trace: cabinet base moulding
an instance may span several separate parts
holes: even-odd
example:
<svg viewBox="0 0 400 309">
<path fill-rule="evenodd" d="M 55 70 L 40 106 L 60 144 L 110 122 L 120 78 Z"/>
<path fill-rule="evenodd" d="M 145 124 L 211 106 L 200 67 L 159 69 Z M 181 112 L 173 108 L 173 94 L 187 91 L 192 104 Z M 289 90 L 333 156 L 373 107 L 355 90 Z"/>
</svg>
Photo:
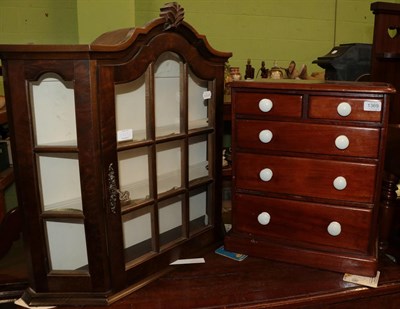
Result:
<svg viewBox="0 0 400 309">
<path fill-rule="evenodd" d="M 374 254 L 370 256 L 352 255 L 346 253 L 322 251 L 321 250 L 315 251 L 308 249 L 288 246 L 264 239 L 262 240 L 240 233 L 232 231 L 225 238 L 224 243 L 225 249 L 233 252 L 284 262 L 307 266 L 344 273 L 350 273 L 365 276 L 375 276 L 377 271 L 377 259 Z"/>
</svg>

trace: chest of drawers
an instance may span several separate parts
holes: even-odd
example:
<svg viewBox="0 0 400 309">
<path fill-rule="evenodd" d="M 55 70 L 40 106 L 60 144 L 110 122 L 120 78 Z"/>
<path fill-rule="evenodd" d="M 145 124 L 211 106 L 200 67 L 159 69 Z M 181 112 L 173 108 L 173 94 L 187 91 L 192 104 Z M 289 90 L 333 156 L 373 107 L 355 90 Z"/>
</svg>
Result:
<svg viewBox="0 0 400 309">
<path fill-rule="evenodd" d="M 225 248 L 231 251 L 319 268 L 368 276 L 376 275 L 377 268 L 377 247 L 380 191 L 385 153 L 390 94 L 395 91 L 390 85 L 379 83 L 369 83 L 290 81 L 240 81 L 232 83 L 232 157 L 233 161 L 232 230 L 225 236 Z"/>
</svg>

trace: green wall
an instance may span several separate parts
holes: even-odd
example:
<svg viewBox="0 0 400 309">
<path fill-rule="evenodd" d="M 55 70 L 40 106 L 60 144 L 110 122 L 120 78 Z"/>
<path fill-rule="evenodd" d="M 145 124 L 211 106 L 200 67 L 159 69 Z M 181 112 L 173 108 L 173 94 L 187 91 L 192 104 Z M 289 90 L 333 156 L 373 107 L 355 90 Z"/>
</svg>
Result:
<svg viewBox="0 0 400 309">
<path fill-rule="evenodd" d="M 134 27 L 135 23 L 135 0 L 0 0 L 0 44 L 65 44 L 90 43 L 102 33 L 120 28 Z M 2 79 L 0 77 L 0 95 L 4 94 Z"/>
<path fill-rule="evenodd" d="M 79 43 L 90 43 L 100 35 L 105 32 L 117 29 L 135 27 L 135 0 L 77 0 L 78 31 L 79 35 Z"/>
<path fill-rule="evenodd" d="M 372 43 L 374 16 L 370 10 L 370 4 L 376 1 L 370 0 L 235 0 L 180 0 L 179 3 L 185 8 L 185 20 L 191 24 L 200 34 L 205 34 L 211 46 L 218 50 L 234 52 L 230 61 L 231 65 L 240 67 L 243 75 L 246 62 L 249 57 L 257 70 L 264 59 L 268 68 L 276 61 L 281 67 L 287 67 L 291 60 L 295 60 L 298 66 L 306 64 L 309 72 L 323 70 L 311 62 L 317 58 L 326 54 L 335 46 L 345 43 Z M 158 16 L 160 8 L 165 0 L 136 0 L 136 25 L 143 25 L 149 20 Z"/>
<path fill-rule="evenodd" d="M 19 43 L 25 44 L 36 43 L 51 44 L 49 43 L 69 44 L 77 41 L 78 34 L 77 29 L 76 1 L 66 0 L 0 0 L 0 44 Z"/>
<path fill-rule="evenodd" d="M 0 44 L 66 44 L 89 43 L 104 32 L 114 30 L 118 28 L 133 27 L 135 24 L 135 0 L 0 0 Z"/>
</svg>

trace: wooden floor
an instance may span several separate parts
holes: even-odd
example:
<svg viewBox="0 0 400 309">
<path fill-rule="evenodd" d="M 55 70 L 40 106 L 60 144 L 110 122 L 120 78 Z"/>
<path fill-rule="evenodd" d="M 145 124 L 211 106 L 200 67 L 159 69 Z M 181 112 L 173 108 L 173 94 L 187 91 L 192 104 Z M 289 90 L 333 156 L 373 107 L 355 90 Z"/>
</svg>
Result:
<svg viewBox="0 0 400 309">
<path fill-rule="evenodd" d="M 382 258 L 380 264 L 381 278 L 378 288 L 369 288 L 342 281 L 343 274 L 250 257 L 240 262 L 229 259 L 216 254 L 211 250 L 204 256 L 206 263 L 202 264 L 171 266 L 171 272 L 141 289 L 117 301 L 110 306 L 111 309 L 154 309 L 217 308 L 325 308 L 331 309 L 346 308 L 375 308 L 394 309 L 400 308 L 400 266 L 387 258 Z M 0 309 L 11 309 L 10 304 L 3 304 Z M 81 306 L 60 307 L 66 309 L 77 309 Z M 88 309 L 99 307 L 84 307 Z"/>
</svg>

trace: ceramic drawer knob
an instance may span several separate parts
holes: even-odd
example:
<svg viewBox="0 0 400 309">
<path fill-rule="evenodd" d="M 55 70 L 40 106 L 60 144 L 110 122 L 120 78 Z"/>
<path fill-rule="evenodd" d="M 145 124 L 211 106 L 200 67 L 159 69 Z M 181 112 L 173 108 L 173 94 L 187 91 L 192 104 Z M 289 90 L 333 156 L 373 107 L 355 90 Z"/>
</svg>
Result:
<svg viewBox="0 0 400 309">
<path fill-rule="evenodd" d="M 349 145 L 349 141 L 348 137 L 344 135 L 339 135 L 335 140 L 335 145 L 338 149 L 342 150 L 347 149 Z"/>
<path fill-rule="evenodd" d="M 273 105 L 273 102 L 269 99 L 264 98 L 259 101 L 259 109 L 263 112 L 268 112 L 272 109 Z"/>
<path fill-rule="evenodd" d="M 270 130 L 266 129 L 267 130 L 262 130 L 259 134 L 259 140 L 263 143 L 268 143 L 272 140 L 273 134 Z"/>
<path fill-rule="evenodd" d="M 341 102 L 337 107 L 337 111 L 340 116 L 345 117 L 351 114 L 352 109 L 350 104 L 346 102 Z"/>
<path fill-rule="evenodd" d="M 263 212 L 259 214 L 257 218 L 259 223 L 262 225 L 266 225 L 269 224 L 271 217 L 269 213 L 267 212 Z"/>
<path fill-rule="evenodd" d="M 341 224 L 335 221 L 334 221 L 330 223 L 327 228 L 328 233 L 332 236 L 336 236 L 340 235 L 341 231 Z"/>
<path fill-rule="evenodd" d="M 273 174 L 272 170 L 268 168 L 264 168 L 264 169 L 260 171 L 259 175 L 261 180 L 265 182 L 267 182 L 271 180 L 273 175 Z"/>
<path fill-rule="evenodd" d="M 335 188 L 335 189 L 340 190 L 344 190 L 346 188 L 347 184 L 346 178 L 342 176 L 337 176 L 339 177 L 336 177 L 333 183 L 333 184 Z"/>
</svg>

